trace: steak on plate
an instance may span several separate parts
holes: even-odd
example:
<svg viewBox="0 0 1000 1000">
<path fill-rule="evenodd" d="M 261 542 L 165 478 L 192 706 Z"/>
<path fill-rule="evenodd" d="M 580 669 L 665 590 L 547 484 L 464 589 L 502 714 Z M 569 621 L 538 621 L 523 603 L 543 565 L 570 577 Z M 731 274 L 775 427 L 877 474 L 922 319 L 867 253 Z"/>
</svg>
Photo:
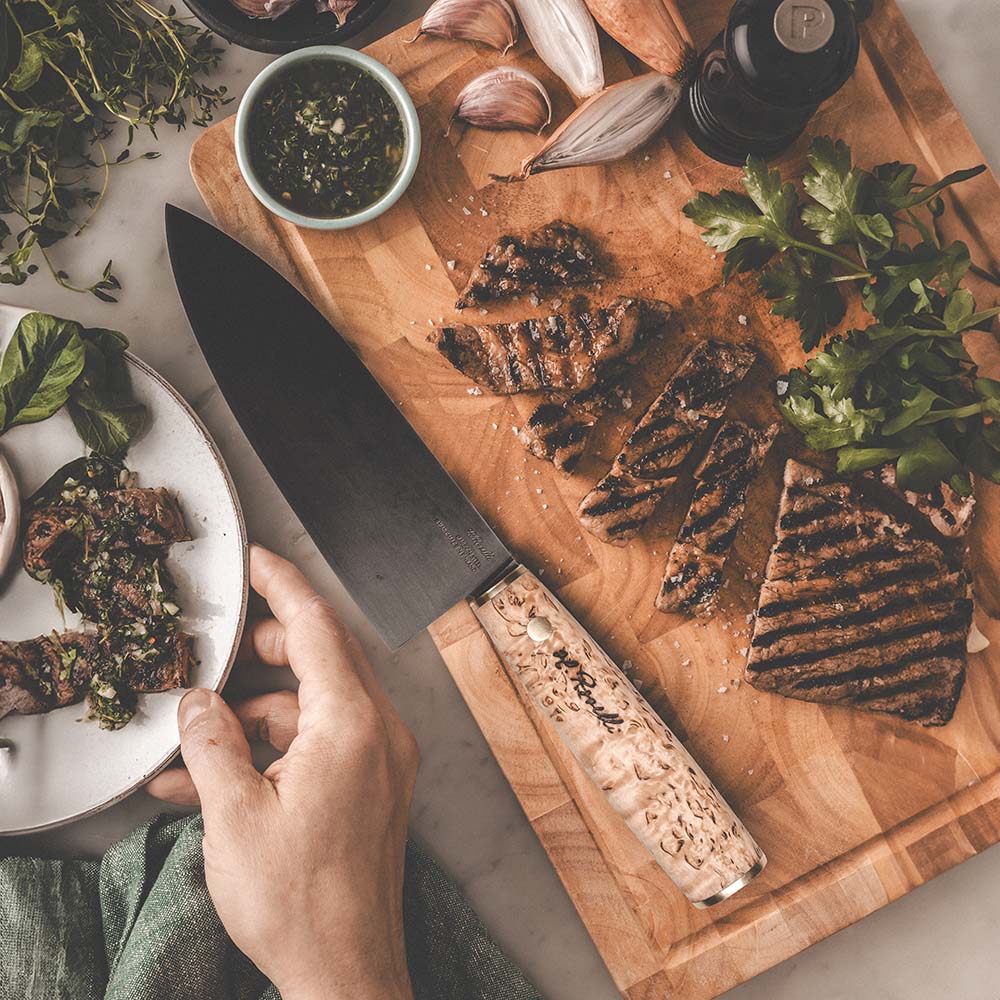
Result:
<svg viewBox="0 0 1000 1000">
<path fill-rule="evenodd" d="M 592 246 L 575 225 L 556 219 L 524 239 L 513 235 L 500 236 L 486 252 L 474 270 L 466 287 L 456 302 L 456 309 L 461 309 L 489 301 L 545 289 L 590 283 L 603 277 Z"/>
<path fill-rule="evenodd" d="M 757 354 L 751 347 L 709 340 L 700 342 L 687 354 L 660 394 L 633 429 L 607 474 L 582 500 L 578 512 L 582 525 L 599 539 L 621 545 L 638 532 L 676 480 L 679 471 L 701 434 L 724 413 L 734 390 L 750 369 Z"/>
<path fill-rule="evenodd" d="M 700 617 L 709 617 L 714 613 L 723 579 L 724 568 L 746 506 L 747 490 L 759 471 L 779 429 L 778 423 L 760 430 L 740 421 L 727 421 L 720 428 L 695 474 L 696 486 L 688 511 L 669 555 L 656 605 L 660 611 L 692 613 Z"/>
<path fill-rule="evenodd" d="M 787 462 L 775 541 L 766 569 L 745 676 L 756 687 L 800 699 L 890 713 L 928 725 L 943 725 L 951 719 L 965 679 L 966 641 L 971 623 L 972 605 L 967 575 L 950 566 L 942 549 L 861 495 L 852 485 L 797 461 Z"/>
</svg>

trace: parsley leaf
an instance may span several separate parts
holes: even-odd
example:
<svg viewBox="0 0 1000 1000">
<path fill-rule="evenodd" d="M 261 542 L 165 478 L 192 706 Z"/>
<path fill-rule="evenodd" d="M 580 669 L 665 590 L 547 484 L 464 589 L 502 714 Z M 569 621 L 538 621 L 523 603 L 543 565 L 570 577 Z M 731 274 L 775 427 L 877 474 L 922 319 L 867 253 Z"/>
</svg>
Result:
<svg viewBox="0 0 1000 1000">
<path fill-rule="evenodd" d="M 804 350 L 811 350 L 819 345 L 827 331 L 843 319 L 846 307 L 838 286 L 829 281 L 830 268 L 822 258 L 811 258 L 793 250 L 760 275 L 759 286 L 766 297 L 776 302 L 771 311 L 776 315 L 796 319 L 802 331 L 801 339 Z"/>
<path fill-rule="evenodd" d="M 803 176 L 803 187 L 817 204 L 807 205 L 802 211 L 803 223 L 818 235 L 822 243 L 832 246 L 844 243 L 865 244 L 870 243 L 886 248 L 892 245 L 895 235 L 891 222 L 882 213 L 868 214 L 865 210 L 873 178 L 868 172 L 852 165 L 851 149 L 841 140 L 833 141 L 825 136 L 814 141 L 808 153 L 810 168 Z"/>
</svg>

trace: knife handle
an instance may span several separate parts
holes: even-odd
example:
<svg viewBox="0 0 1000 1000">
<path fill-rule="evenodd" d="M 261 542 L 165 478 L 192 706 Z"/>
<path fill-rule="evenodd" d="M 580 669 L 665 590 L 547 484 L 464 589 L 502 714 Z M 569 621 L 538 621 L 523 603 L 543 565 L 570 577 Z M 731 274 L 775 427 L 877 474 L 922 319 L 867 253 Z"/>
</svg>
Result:
<svg viewBox="0 0 1000 1000">
<path fill-rule="evenodd" d="M 623 673 L 541 581 L 521 565 L 479 598 L 469 599 L 474 612 L 499 655 L 512 682 L 553 724 L 556 732 L 588 775 L 670 878 L 696 907 L 702 908 L 726 899 L 751 881 L 766 865 L 766 856 L 694 759 Z"/>
</svg>

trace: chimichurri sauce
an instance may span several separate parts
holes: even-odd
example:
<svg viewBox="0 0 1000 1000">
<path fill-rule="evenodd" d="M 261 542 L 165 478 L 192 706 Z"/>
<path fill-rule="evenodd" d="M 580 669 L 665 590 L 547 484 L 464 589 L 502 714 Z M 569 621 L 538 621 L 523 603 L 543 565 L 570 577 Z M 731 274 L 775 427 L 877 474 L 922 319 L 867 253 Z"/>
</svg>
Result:
<svg viewBox="0 0 1000 1000">
<path fill-rule="evenodd" d="M 258 99 L 252 111 L 249 133 L 253 171 L 268 192 L 294 210 L 313 217 L 337 218 L 353 214 L 373 204 L 388 190 L 399 171 L 404 147 L 404 126 L 397 105 L 378 80 L 360 68 L 333 60 L 319 60 L 298 65 L 283 73 Z"/>
</svg>

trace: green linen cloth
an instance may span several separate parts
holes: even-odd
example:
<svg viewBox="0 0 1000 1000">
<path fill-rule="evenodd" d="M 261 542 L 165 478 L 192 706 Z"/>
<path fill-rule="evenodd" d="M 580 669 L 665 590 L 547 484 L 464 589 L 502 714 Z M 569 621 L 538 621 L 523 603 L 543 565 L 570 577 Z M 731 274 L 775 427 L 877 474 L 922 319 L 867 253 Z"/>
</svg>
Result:
<svg viewBox="0 0 1000 1000">
<path fill-rule="evenodd" d="M 182 818 L 162 816 L 143 825 L 112 847 L 99 863 L 18 858 L 0 859 L 0 1000 L 280 1000 L 278 992 L 229 940 L 219 920 L 204 883 L 202 847 L 203 827 L 200 814 Z M 538 993 L 500 950 L 452 882 L 418 847 L 407 847 L 404 900 L 407 951 L 416 1000 L 541 1000 Z"/>
</svg>

